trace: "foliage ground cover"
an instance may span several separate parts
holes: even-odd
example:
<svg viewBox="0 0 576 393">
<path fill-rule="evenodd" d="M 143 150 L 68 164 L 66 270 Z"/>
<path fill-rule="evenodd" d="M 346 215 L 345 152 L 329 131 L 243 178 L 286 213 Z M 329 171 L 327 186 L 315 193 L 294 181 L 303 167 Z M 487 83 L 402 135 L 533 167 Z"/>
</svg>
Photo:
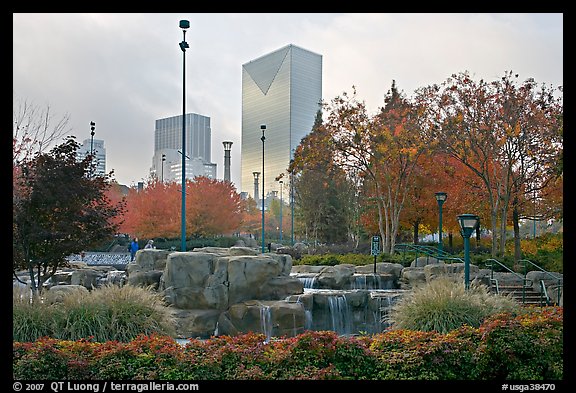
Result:
<svg viewBox="0 0 576 393">
<path fill-rule="evenodd" d="M 91 339 L 71 341 L 45 337 L 33 342 L 13 342 L 13 378 L 19 379 L 92 380 L 110 379 L 135 380 L 403 380 L 561 380 L 563 376 L 563 309 L 558 307 L 530 308 L 516 316 L 506 313 L 491 316 L 478 328 L 465 325 L 446 334 L 399 329 L 368 336 L 344 337 L 328 331 L 308 331 L 292 338 L 278 338 L 267 342 L 264 334 L 250 332 L 236 336 L 221 336 L 203 340 L 191 339 L 183 346 L 170 337 L 156 334 L 141 335 L 129 342 L 96 342 Z"/>
</svg>

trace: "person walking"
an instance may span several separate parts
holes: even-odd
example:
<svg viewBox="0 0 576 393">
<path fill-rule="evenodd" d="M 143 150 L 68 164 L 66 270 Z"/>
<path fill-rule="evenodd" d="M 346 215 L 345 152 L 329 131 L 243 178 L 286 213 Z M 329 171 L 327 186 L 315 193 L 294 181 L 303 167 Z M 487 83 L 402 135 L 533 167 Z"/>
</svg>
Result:
<svg viewBox="0 0 576 393">
<path fill-rule="evenodd" d="M 153 249 L 156 247 L 153 244 L 154 242 L 151 238 L 147 243 L 144 248 L 147 249 Z"/>
<path fill-rule="evenodd" d="M 134 261 L 136 253 L 137 252 L 139 248 L 138 243 L 138 239 L 139 238 L 135 237 L 130 244 L 130 248 L 129 248 L 131 256 L 131 262 Z"/>
</svg>

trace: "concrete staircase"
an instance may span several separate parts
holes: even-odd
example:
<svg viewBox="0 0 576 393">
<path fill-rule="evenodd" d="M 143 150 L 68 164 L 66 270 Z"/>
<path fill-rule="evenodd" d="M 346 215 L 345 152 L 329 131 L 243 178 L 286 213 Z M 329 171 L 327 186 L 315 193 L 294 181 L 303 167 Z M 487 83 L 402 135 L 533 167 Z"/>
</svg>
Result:
<svg viewBox="0 0 576 393">
<path fill-rule="evenodd" d="M 542 295 L 542 294 L 536 291 L 530 286 L 523 287 L 521 284 L 499 284 L 497 288 L 493 281 L 491 288 L 492 293 L 497 293 L 503 296 L 510 296 L 521 304 L 524 305 L 529 305 L 546 306 L 546 299 Z"/>
</svg>

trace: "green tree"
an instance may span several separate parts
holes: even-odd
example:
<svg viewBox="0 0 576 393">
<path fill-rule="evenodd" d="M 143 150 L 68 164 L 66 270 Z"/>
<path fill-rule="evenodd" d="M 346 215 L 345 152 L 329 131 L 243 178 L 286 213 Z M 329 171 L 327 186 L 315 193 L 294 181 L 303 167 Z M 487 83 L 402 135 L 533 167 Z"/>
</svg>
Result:
<svg viewBox="0 0 576 393">
<path fill-rule="evenodd" d="M 91 155 L 78 162 L 77 153 L 79 145 L 73 136 L 68 136 L 63 143 L 54 147 L 47 153 L 41 153 L 19 165 L 13 185 L 13 274 L 17 279 L 16 270 L 26 269 L 29 273 L 32 290 L 35 295 L 40 293 L 44 282 L 66 263 L 66 257 L 89 248 L 116 233 L 118 226 L 113 219 L 123 211 L 125 202 L 121 201 L 113 205 L 107 196 L 113 171 L 105 175 L 93 175 L 95 163 Z"/>
</svg>

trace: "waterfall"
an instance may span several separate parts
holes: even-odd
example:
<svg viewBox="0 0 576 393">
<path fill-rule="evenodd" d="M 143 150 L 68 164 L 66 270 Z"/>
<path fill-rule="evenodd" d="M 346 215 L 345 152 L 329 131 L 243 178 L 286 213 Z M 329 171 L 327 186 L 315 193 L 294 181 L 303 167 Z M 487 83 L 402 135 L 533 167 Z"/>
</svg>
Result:
<svg viewBox="0 0 576 393">
<path fill-rule="evenodd" d="M 377 274 L 354 274 L 352 278 L 353 278 L 352 285 L 352 289 L 356 289 L 373 290 L 382 289 L 382 277 Z"/>
<path fill-rule="evenodd" d="M 305 330 L 312 330 L 312 311 L 310 310 L 305 309 Z"/>
<path fill-rule="evenodd" d="M 302 304 L 304 310 L 305 316 L 305 320 L 304 329 L 307 330 L 312 330 L 312 310 L 306 309 L 305 305 L 304 304 L 301 300 L 302 295 L 297 295 L 296 299 L 296 303 Z"/>
<path fill-rule="evenodd" d="M 316 287 L 317 281 L 317 275 L 315 275 L 311 277 L 309 276 L 299 276 L 298 279 L 303 283 L 303 287 L 306 288 L 311 289 Z"/>
<path fill-rule="evenodd" d="M 376 306 L 372 313 L 374 330 L 373 333 L 379 333 L 386 329 L 390 325 L 388 320 L 388 316 L 391 305 L 391 300 L 389 295 L 383 294 L 379 294 L 371 293 L 370 295 L 372 300 L 376 302 Z"/>
<path fill-rule="evenodd" d="M 351 333 L 352 327 L 351 313 L 348 306 L 345 295 L 332 295 L 328 297 L 328 301 L 329 311 L 332 323 L 332 328 L 337 334 L 342 335 L 347 335 Z"/>
<path fill-rule="evenodd" d="M 218 336 L 219 332 L 219 327 L 218 322 L 217 320 L 215 327 L 215 329 L 213 334 L 216 338 Z"/>
<path fill-rule="evenodd" d="M 262 332 L 266 335 L 265 343 L 271 342 L 270 341 L 272 334 L 272 330 L 271 311 L 270 306 L 263 305 L 260 309 L 260 314 L 261 328 Z"/>
</svg>

